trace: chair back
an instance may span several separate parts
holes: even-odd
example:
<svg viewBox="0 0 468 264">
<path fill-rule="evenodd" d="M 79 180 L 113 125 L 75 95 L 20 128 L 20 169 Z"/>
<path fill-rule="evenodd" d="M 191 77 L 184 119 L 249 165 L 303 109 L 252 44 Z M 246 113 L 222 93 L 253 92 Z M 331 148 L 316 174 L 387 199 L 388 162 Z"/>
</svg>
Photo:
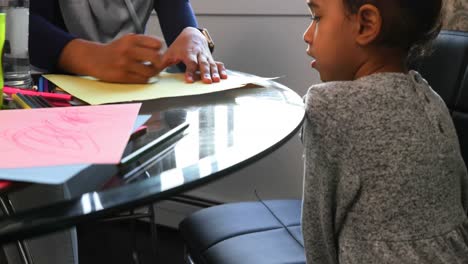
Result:
<svg viewBox="0 0 468 264">
<path fill-rule="evenodd" d="M 411 68 L 417 70 L 428 81 L 431 86 L 443 99 L 451 112 L 453 121 L 455 125 L 459 139 L 462 155 L 466 165 L 468 165 L 468 67 L 468 32 L 442 30 L 434 43 L 433 53 L 429 56 L 415 62 Z"/>
</svg>

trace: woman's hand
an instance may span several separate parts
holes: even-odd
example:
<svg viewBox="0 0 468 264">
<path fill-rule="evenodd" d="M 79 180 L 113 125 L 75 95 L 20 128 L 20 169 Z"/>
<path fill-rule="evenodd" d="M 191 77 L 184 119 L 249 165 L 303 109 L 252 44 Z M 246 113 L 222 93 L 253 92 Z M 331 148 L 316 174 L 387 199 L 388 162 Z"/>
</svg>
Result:
<svg viewBox="0 0 468 264">
<path fill-rule="evenodd" d="M 186 27 L 179 35 L 162 57 L 162 67 L 165 68 L 165 67 L 183 62 L 186 66 L 185 78 L 186 82 L 191 83 L 195 81 L 196 72 L 199 71 L 202 81 L 206 83 L 218 82 L 222 79 L 226 79 L 227 75 L 224 63 L 215 61 L 214 60 L 208 47 L 207 41 L 202 33 L 198 29 L 191 27 Z"/>
<path fill-rule="evenodd" d="M 161 55 L 162 40 L 154 37 L 143 35 L 129 34 L 107 44 L 101 44 L 80 39 L 75 39 L 65 46 L 61 54 L 59 61 L 59 66 L 62 70 L 81 75 L 87 75 L 95 77 L 103 81 L 122 83 L 147 83 L 150 78 L 158 74 L 162 68 L 162 53 Z"/>
</svg>

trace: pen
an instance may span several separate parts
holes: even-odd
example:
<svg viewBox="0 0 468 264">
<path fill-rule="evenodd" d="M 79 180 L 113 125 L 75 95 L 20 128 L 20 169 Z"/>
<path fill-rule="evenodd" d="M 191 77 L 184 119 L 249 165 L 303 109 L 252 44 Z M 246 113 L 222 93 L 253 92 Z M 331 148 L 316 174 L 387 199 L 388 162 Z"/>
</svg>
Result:
<svg viewBox="0 0 468 264">
<path fill-rule="evenodd" d="M 41 96 L 47 99 L 52 100 L 64 101 L 68 101 L 72 100 L 72 96 L 67 94 L 50 93 L 44 92 L 36 92 L 34 91 L 21 89 L 5 86 L 3 89 L 4 93 L 8 94 L 12 94 L 19 93 L 27 95 L 32 95 Z"/>
<path fill-rule="evenodd" d="M 47 106 L 44 106 L 42 102 L 38 101 L 36 96 L 21 95 L 23 96 L 28 99 L 28 100 L 32 102 L 37 106 L 39 106 L 36 108 L 42 108 Z"/>
<path fill-rule="evenodd" d="M 138 34 L 144 34 L 144 30 L 141 22 L 136 12 L 132 2 L 131 0 L 124 0 L 126 6 L 132 21 L 135 27 L 137 35 Z"/>
<path fill-rule="evenodd" d="M 41 103 L 45 106 L 43 107 L 53 107 L 53 105 L 48 101 L 42 97 L 41 96 L 37 96 L 37 100 L 43 102 Z"/>
<path fill-rule="evenodd" d="M 28 97 L 27 96 L 20 93 L 18 93 L 17 96 L 28 105 L 32 108 L 41 108 L 41 106 L 37 104 L 34 100 Z"/>
<path fill-rule="evenodd" d="M 24 95 L 28 98 L 32 101 L 33 101 L 42 108 L 54 107 L 50 104 L 50 103 L 40 96 L 30 96 Z"/>
<path fill-rule="evenodd" d="M 169 139 L 185 130 L 189 125 L 189 122 L 185 122 L 173 128 L 159 137 L 133 152 L 120 160 L 120 165 L 125 165 L 133 161 L 157 146 L 161 145 L 163 143 L 168 141 Z"/>
<path fill-rule="evenodd" d="M 12 97 L 14 102 L 20 107 L 24 109 L 30 109 L 32 108 L 17 95 L 19 94 L 13 94 Z"/>
</svg>

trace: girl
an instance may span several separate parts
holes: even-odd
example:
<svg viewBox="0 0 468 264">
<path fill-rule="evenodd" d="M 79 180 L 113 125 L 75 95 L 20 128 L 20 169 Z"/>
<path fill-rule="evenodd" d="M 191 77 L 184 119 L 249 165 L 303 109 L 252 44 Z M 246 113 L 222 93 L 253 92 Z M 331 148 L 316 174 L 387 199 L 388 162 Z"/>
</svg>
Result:
<svg viewBox="0 0 468 264">
<path fill-rule="evenodd" d="M 307 54 L 314 58 L 311 64 L 319 73 L 324 83 L 312 86 L 305 97 L 307 117 L 303 133 L 305 149 L 305 177 L 302 221 L 304 241 L 308 263 L 468 263 L 468 196 L 467 192 L 468 180 L 466 168 L 460 153 L 457 137 L 448 111 L 443 101 L 417 72 L 405 70 L 405 62 L 410 54 L 421 54 L 421 44 L 434 38 L 440 30 L 441 0 L 307 0 L 313 19 L 303 37 L 308 45 Z"/>
</svg>

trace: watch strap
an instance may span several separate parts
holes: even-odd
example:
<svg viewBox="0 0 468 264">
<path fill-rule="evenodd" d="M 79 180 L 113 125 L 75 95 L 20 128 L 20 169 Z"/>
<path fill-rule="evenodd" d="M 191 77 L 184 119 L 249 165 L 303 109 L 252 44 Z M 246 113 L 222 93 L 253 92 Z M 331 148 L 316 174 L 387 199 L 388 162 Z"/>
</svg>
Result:
<svg viewBox="0 0 468 264">
<path fill-rule="evenodd" d="M 204 36 L 207 41 L 210 52 L 213 53 L 214 49 L 215 46 L 213 41 L 207 29 L 205 28 L 198 28 L 198 29 Z"/>
</svg>

